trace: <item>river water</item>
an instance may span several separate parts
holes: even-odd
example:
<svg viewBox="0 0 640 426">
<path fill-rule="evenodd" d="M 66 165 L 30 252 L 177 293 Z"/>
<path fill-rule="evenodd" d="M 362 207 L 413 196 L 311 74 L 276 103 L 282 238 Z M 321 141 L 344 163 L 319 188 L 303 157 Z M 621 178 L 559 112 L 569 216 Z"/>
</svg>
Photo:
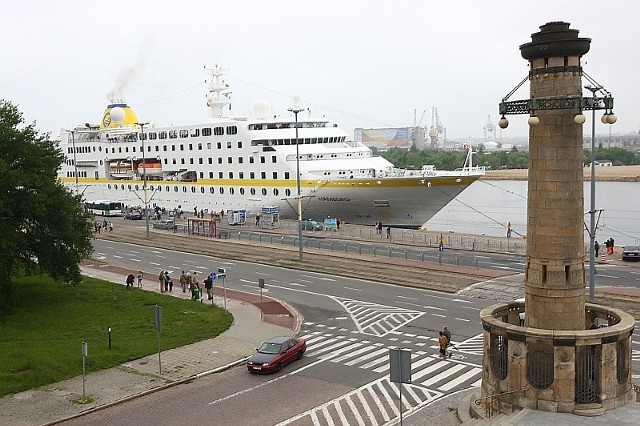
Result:
<svg viewBox="0 0 640 426">
<path fill-rule="evenodd" d="M 481 234 L 492 236 L 506 236 L 506 224 L 510 221 L 512 225 L 512 238 L 519 238 L 527 234 L 527 181 L 510 181 L 478 180 L 457 197 L 425 224 L 428 230 L 460 233 Z M 614 239 L 616 247 L 640 244 L 640 182 L 596 182 L 596 240 L 602 242 L 610 237 Z M 590 181 L 584 183 L 585 214 L 583 218 L 588 229 L 590 226 Z M 588 233 L 585 232 L 585 242 L 589 241 Z"/>
</svg>

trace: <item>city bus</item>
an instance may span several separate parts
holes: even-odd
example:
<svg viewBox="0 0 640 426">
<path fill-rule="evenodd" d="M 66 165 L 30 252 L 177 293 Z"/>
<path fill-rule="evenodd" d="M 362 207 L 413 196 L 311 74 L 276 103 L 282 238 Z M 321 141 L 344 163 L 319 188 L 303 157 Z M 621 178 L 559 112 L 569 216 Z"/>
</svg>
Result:
<svg viewBox="0 0 640 426">
<path fill-rule="evenodd" d="M 123 202 L 116 202 L 105 200 L 99 200 L 97 201 L 91 201 L 85 203 L 85 208 L 90 212 L 97 216 L 103 216 L 107 217 L 118 216 L 122 216 L 123 212 Z"/>
</svg>

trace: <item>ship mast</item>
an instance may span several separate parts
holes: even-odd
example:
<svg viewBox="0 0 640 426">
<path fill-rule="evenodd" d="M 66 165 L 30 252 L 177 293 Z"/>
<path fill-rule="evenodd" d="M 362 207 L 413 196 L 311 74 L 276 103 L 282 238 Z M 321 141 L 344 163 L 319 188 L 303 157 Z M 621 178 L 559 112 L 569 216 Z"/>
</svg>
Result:
<svg viewBox="0 0 640 426">
<path fill-rule="evenodd" d="M 221 78 L 223 74 L 223 69 L 216 64 L 213 68 L 210 69 L 204 68 L 212 73 L 209 82 L 209 92 L 207 95 L 207 106 L 209 107 L 212 118 L 219 118 L 223 116 L 223 109 L 225 106 L 230 104 L 230 96 L 232 92 L 228 91 L 229 85 Z"/>
</svg>

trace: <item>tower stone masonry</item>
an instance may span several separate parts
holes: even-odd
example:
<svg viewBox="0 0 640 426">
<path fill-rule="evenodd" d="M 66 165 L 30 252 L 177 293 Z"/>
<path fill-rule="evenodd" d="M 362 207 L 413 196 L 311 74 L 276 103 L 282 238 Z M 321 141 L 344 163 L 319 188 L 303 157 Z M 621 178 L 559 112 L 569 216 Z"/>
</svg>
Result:
<svg viewBox="0 0 640 426">
<path fill-rule="evenodd" d="M 574 123 L 575 110 L 569 109 L 533 111 L 540 124 L 530 126 L 527 225 L 527 257 L 525 279 L 525 296 L 526 326 L 545 329 L 579 330 L 585 328 L 585 293 L 583 217 L 583 128 Z M 540 32 L 533 34 L 531 42 L 520 46 L 522 56 L 530 62 L 530 95 L 531 99 L 557 97 L 582 96 L 580 57 L 589 50 L 590 38 L 578 38 L 578 30 L 570 29 L 568 23 L 554 22 L 540 27 Z"/>
</svg>

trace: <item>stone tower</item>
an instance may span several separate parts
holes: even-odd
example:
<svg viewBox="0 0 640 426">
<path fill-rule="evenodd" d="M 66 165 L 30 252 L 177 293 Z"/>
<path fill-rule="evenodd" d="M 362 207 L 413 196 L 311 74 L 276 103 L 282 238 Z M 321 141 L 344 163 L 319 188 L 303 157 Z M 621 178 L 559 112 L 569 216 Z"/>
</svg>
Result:
<svg viewBox="0 0 640 426">
<path fill-rule="evenodd" d="M 583 208 L 583 127 L 574 123 L 575 109 L 570 109 L 532 111 L 539 122 L 530 126 L 527 222 L 527 259 L 525 277 L 525 296 L 526 326 L 544 329 L 578 330 L 585 328 L 585 294 Z M 580 58 L 589 50 L 591 39 L 578 37 L 578 30 L 569 28 L 569 23 L 553 22 L 541 26 L 539 32 L 532 35 L 532 41 L 520 46 L 521 55 L 530 62 L 530 98 L 561 98 L 581 96 L 582 91 Z"/>
<path fill-rule="evenodd" d="M 485 415 L 523 408 L 588 415 L 597 415 L 624 404 L 633 397 L 631 382 L 631 338 L 635 319 L 622 311 L 585 302 L 585 247 L 583 231 L 583 109 L 601 110 L 600 103 L 583 97 L 581 58 L 590 48 L 590 39 L 578 37 L 578 32 L 565 22 L 551 22 L 542 26 L 529 43 L 520 46 L 521 55 L 529 62 L 530 99 L 506 102 L 507 96 L 499 106 L 503 116 L 499 124 L 503 128 L 509 124 L 503 114 L 529 114 L 529 144 L 527 258 L 524 281 L 525 302 L 498 303 L 483 309 L 480 314 L 483 328 L 483 375 L 480 396 L 475 402 L 484 407 Z M 522 313 L 526 318 L 523 325 L 520 320 Z"/>
</svg>

